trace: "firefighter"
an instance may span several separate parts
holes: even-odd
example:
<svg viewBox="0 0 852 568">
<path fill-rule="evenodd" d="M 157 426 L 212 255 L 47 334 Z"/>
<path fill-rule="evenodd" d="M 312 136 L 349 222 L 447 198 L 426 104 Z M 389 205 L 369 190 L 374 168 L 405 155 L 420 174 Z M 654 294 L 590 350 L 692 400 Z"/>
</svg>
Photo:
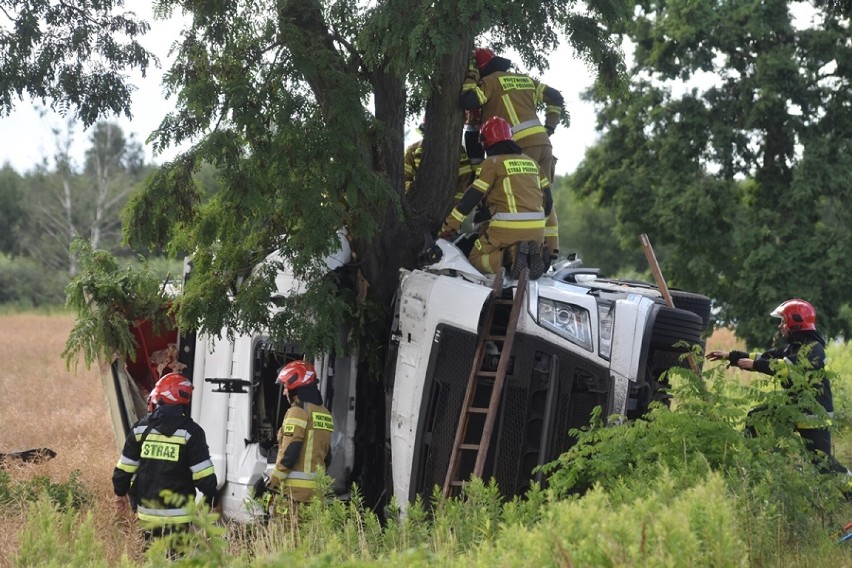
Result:
<svg viewBox="0 0 852 568">
<path fill-rule="evenodd" d="M 130 506 L 134 509 L 142 527 L 146 530 L 146 536 L 157 536 L 172 530 L 182 530 L 188 527 L 191 520 L 185 505 L 188 500 L 195 500 L 197 490 L 203 495 L 206 502 L 213 508 L 218 506 L 217 481 L 204 430 L 187 415 L 194 385 L 180 372 L 172 372 L 159 379 L 149 397 L 149 414 L 135 424 L 127 438 L 112 478 L 117 507 L 123 512 Z"/>
<path fill-rule="evenodd" d="M 463 85 L 462 106 L 467 111 L 481 109 L 483 122 L 494 116 L 505 118 L 511 126 L 514 140 L 524 153 L 538 163 L 540 170 L 552 184 L 554 167 L 550 138 L 559 122 L 564 106 L 564 99 L 560 92 L 524 74 L 508 71 L 512 65 L 510 60 L 496 55 L 490 48 L 476 48 L 473 54 L 473 60 Z M 555 210 L 551 209 L 547 221 L 545 231 L 548 256 L 555 258 L 559 250 L 558 225 Z M 540 104 L 545 104 L 545 120 L 543 125 L 536 111 Z"/>
<path fill-rule="evenodd" d="M 421 163 L 423 151 L 422 141 L 422 137 L 406 148 L 404 155 L 404 166 L 405 188 L 406 195 L 409 192 Z M 458 179 L 453 197 L 452 205 L 455 206 L 461 198 L 464 191 L 472 181 L 473 175 L 473 170 L 469 159 L 463 147 L 459 148 L 459 166 Z M 425 119 L 418 127 L 418 132 L 423 135 L 425 127 Z"/>
<path fill-rule="evenodd" d="M 280 371 L 277 380 L 283 387 L 283 394 L 290 404 L 278 434 L 279 447 L 276 462 L 267 486 L 271 495 L 287 495 L 293 513 L 297 514 L 296 505 L 309 502 L 314 495 L 318 468 L 329 466 L 331 459 L 330 448 L 334 425 L 330 411 L 324 406 L 318 386 L 317 376 L 313 365 L 302 360 L 295 360 L 285 365 Z M 278 512 L 284 511 L 284 507 L 279 507 Z M 267 509 L 272 507 L 268 500 Z"/>
<path fill-rule="evenodd" d="M 829 420 L 823 420 L 816 416 L 808 416 L 803 422 L 796 425 L 796 430 L 804 440 L 807 448 L 816 455 L 821 466 L 828 471 L 847 473 L 846 468 L 839 464 L 833 456 L 830 431 L 828 427 L 833 413 L 833 400 L 829 378 L 823 371 L 826 362 L 825 339 L 816 329 L 816 310 L 809 302 L 799 299 L 791 299 L 780 304 L 770 315 L 781 320 L 779 326 L 780 334 L 788 341 L 786 346 L 751 354 L 740 351 L 711 351 L 706 355 L 709 360 L 727 360 L 728 364 L 744 370 L 779 376 L 783 388 L 790 390 L 791 398 L 795 400 L 794 384 L 789 374 L 789 365 L 798 364 L 800 352 L 807 358 L 806 366 L 821 383 L 815 389 L 816 400 L 824 409 Z"/>
<path fill-rule="evenodd" d="M 536 279 L 544 273 L 545 265 L 542 255 L 545 221 L 553 205 L 548 180 L 542 175 L 536 162 L 523 153 L 513 141 L 511 129 L 507 121 L 499 117 L 492 117 L 483 124 L 480 135 L 486 154 L 479 175 L 447 218 L 439 235 L 443 238 L 452 238 L 466 217 L 484 197 L 490 216 L 469 253 L 469 259 L 476 268 L 485 273 L 492 273 L 501 265 L 511 267 L 511 276 L 516 279 L 525 266 L 530 268 L 530 278 Z"/>
</svg>

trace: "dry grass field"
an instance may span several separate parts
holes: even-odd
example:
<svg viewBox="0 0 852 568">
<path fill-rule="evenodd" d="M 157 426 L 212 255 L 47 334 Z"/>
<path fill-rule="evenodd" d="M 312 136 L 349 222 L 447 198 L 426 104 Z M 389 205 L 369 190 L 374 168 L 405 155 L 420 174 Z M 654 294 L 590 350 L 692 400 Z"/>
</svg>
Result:
<svg viewBox="0 0 852 568">
<path fill-rule="evenodd" d="M 107 417 L 99 369 L 87 369 L 82 364 L 75 370 L 68 370 L 61 356 L 66 338 L 74 323 L 73 315 L 11 314 L 0 316 L 0 388 L 4 398 L 0 412 L 0 451 L 9 452 L 38 447 L 50 448 L 57 453 L 56 458 L 41 464 L 11 465 L 11 476 L 15 480 L 46 476 L 55 483 L 68 482 L 73 471 L 79 471 L 82 484 L 95 495 L 91 510 L 98 535 L 103 539 L 110 565 L 117 565 L 124 553 L 133 558 L 140 558 L 141 544 L 128 519 L 116 516 L 112 501 L 111 476 L 118 454 Z M 0 565 L 5 566 L 12 561 L 25 511 L 23 504 L 18 515 L 5 513 L 0 519 Z"/>
</svg>

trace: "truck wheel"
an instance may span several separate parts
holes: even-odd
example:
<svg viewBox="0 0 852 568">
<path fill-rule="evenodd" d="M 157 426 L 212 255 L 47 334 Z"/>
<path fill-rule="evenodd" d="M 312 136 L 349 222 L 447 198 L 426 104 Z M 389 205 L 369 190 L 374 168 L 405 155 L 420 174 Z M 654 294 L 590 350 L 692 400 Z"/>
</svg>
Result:
<svg viewBox="0 0 852 568">
<path fill-rule="evenodd" d="M 705 332 L 710 330 L 712 324 L 711 313 L 711 300 L 706 296 L 689 292 L 677 290 L 670 290 L 670 294 L 674 305 L 677 308 L 689 311 L 699 316 L 702 320 Z"/>
<path fill-rule="evenodd" d="M 704 328 L 704 324 L 700 317 L 693 312 L 665 307 L 660 307 L 657 313 L 651 338 L 651 346 L 666 350 L 682 352 L 683 348 L 673 346 L 678 342 L 685 341 L 690 344 L 700 343 Z"/>
</svg>

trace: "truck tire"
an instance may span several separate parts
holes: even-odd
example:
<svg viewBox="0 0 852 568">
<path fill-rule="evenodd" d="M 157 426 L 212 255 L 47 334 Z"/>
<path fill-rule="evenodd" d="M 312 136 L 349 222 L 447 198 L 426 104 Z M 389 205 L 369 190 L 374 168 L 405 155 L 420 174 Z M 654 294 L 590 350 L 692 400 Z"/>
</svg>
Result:
<svg viewBox="0 0 852 568">
<path fill-rule="evenodd" d="M 701 344 L 701 336 L 704 330 L 704 323 L 700 316 L 689 311 L 669 308 L 661 305 L 657 312 L 651 338 L 651 346 L 669 351 L 683 352 L 684 348 L 675 346 L 678 342 L 685 341 L 690 344 Z"/>
<path fill-rule="evenodd" d="M 709 331 L 712 325 L 711 310 L 711 300 L 706 296 L 694 293 L 678 290 L 670 290 L 672 301 L 675 307 L 680 309 L 689 311 L 699 316 L 702 320 L 705 331 Z"/>
</svg>

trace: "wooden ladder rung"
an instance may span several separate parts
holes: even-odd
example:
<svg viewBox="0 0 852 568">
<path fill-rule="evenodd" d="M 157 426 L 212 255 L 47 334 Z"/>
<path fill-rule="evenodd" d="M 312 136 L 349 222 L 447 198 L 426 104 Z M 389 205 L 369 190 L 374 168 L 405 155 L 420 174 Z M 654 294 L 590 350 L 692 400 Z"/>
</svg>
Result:
<svg viewBox="0 0 852 568">
<path fill-rule="evenodd" d="M 508 299 L 501 298 L 503 270 L 502 267 L 495 278 L 492 298 L 485 319 L 485 328 L 479 338 L 476 350 L 476 359 L 471 370 L 448 467 L 443 489 L 445 497 L 449 497 L 451 488 L 462 487 L 467 483 L 457 479 L 461 452 L 476 450 L 476 461 L 472 475 L 481 476 L 484 468 L 487 450 L 490 444 L 497 406 L 499 402 L 519 316 L 522 310 L 528 275 L 527 268 L 521 273 L 514 298 Z M 494 371 L 483 371 L 481 368 L 485 360 L 485 342 L 494 340 L 503 342 L 499 355 L 498 369 Z M 485 420 L 478 443 L 464 443 L 468 424 L 468 417 L 472 414 L 485 415 Z M 493 335 L 495 325 L 494 316 L 497 305 L 511 305 L 511 309 L 505 335 Z M 487 407 L 474 407 L 473 400 L 481 378 L 483 388 L 493 379 L 492 389 Z"/>
</svg>

